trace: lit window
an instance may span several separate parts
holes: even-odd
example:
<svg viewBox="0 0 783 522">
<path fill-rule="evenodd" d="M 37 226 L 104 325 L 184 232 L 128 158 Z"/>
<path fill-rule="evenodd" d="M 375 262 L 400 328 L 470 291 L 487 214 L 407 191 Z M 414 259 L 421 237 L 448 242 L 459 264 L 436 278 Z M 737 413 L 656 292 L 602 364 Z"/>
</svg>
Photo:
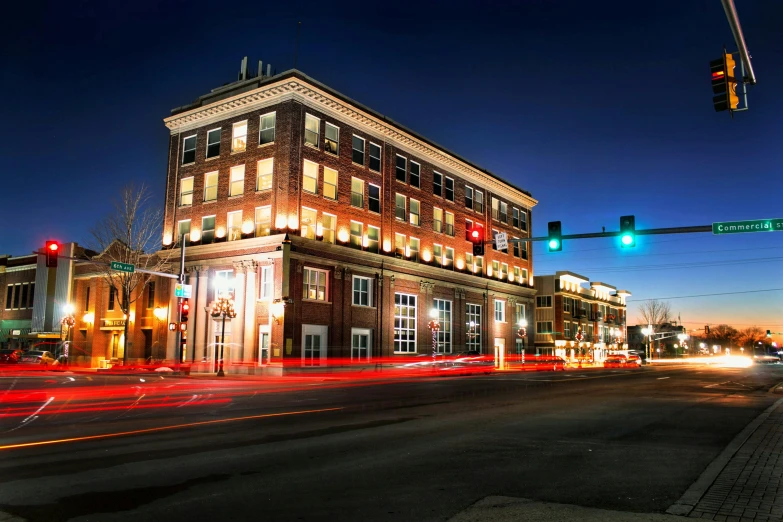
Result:
<svg viewBox="0 0 783 522">
<path fill-rule="evenodd" d="M 260 123 L 259 144 L 261 145 L 275 142 L 276 113 L 273 112 L 260 116 Z"/>
<path fill-rule="evenodd" d="M 215 231 L 215 215 L 202 217 L 201 244 L 210 244 L 214 241 Z"/>
<path fill-rule="evenodd" d="M 364 166 L 365 143 L 364 139 L 353 134 L 352 141 L 352 162 Z"/>
<path fill-rule="evenodd" d="M 373 143 L 370 143 L 369 150 L 369 157 L 370 155 L 369 166 L 370 170 L 372 170 L 376 172 L 380 172 L 381 168 L 381 147 Z"/>
<path fill-rule="evenodd" d="M 191 227 L 191 220 L 183 220 L 178 222 L 178 233 L 176 242 L 177 246 L 179 246 L 184 235 L 184 237 L 186 246 L 190 244 L 190 239 L 189 239 Z"/>
<path fill-rule="evenodd" d="M 205 174 L 204 201 L 213 201 L 217 199 L 218 183 L 218 172 L 217 171 L 211 172 Z"/>
<path fill-rule="evenodd" d="M 195 135 L 184 138 L 183 143 L 183 152 L 182 163 L 183 165 L 193 163 L 195 162 L 196 154 L 196 136 Z"/>
<path fill-rule="evenodd" d="M 367 240 L 367 249 L 369 252 L 378 253 L 379 251 L 380 233 L 380 229 L 374 226 L 368 225 Z"/>
<path fill-rule="evenodd" d="M 509 268 L 507 263 L 502 263 L 501 266 L 501 270 L 500 279 L 507 280 L 508 278 L 508 272 Z"/>
<path fill-rule="evenodd" d="M 395 209 L 395 215 L 396 219 L 404 221 L 406 220 L 406 197 L 400 194 L 396 194 L 395 201 L 396 202 Z"/>
<path fill-rule="evenodd" d="M 450 247 L 446 247 L 445 249 L 445 253 L 444 266 L 449 267 L 453 266 L 454 258 L 454 249 Z"/>
<path fill-rule="evenodd" d="M 410 166 L 410 185 L 419 189 L 420 185 L 420 164 L 411 161 Z"/>
<path fill-rule="evenodd" d="M 235 196 L 242 195 L 244 191 L 244 183 L 245 165 L 238 165 L 240 166 L 231 167 L 230 172 L 230 181 L 229 196 Z"/>
<path fill-rule="evenodd" d="M 371 279 L 367 277 L 357 276 L 353 276 L 353 299 L 352 304 L 358 306 L 372 306 L 372 288 Z"/>
<path fill-rule="evenodd" d="M 247 120 L 233 124 L 232 135 L 232 152 L 241 152 L 246 150 L 247 126 Z"/>
<path fill-rule="evenodd" d="M 303 190 L 313 194 L 317 194 L 318 178 L 318 164 L 306 160 L 304 161 L 303 176 Z"/>
<path fill-rule="evenodd" d="M 443 260 L 442 245 L 438 244 L 434 244 L 433 247 L 433 256 L 434 260 L 438 265 L 442 265 L 443 264 Z"/>
<path fill-rule="evenodd" d="M 327 279 L 328 273 L 324 270 L 315 269 L 306 267 L 303 270 L 303 299 L 326 301 L 327 299 Z"/>
<path fill-rule="evenodd" d="M 454 237 L 455 233 L 454 220 L 454 214 L 446 211 L 445 216 L 445 227 L 444 232 L 449 236 Z"/>
<path fill-rule="evenodd" d="M 368 209 L 372 212 L 380 213 L 380 187 L 369 183 L 368 192 Z"/>
<path fill-rule="evenodd" d="M 368 329 L 352 328 L 351 331 L 352 336 L 351 353 L 351 360 L 366 361 L 370 359 L 370 347 L 371 331 Z"/>
<path fill-rule="evenodd" d="M 271 206 L 263 206 L 255 208 L 255 235 L 258 237 L 267 236 L 271 234 L 271 227 L 272 223 L 271 214 Z"/>
<path fill-rule="evenodd" d="M 218 157 L 220 153 L 221 128 L 210 130 L 207 134 L 207 139 L 206 158 Z"/>
<path fill-rule="evenodd" d="M 353 177 L 351 184 L 351 205 L 358 208 L 364 208 L 364 182 L 360 179 Z"/>
<path fill-rule="evenodd" d="M 192 205 L 193 201 L 193 192 L 194 178 L 190 177 L 181 180 L 180 202 L 180 206 L 188 206 Z"/>
<path fill-rule="evenodd" d="M 334 200 L 337 200 L 337 195 L 338 173 L 336 170 L 326 167 L 324 167 L 324 187 L 323 191 L 326 198 Z"/>
<path fill-rule="evenodd" d="M 316 233 L 317 210 L 302 207 L 301 214 L 301 219 L 300 223 L 301 227 L 301 236 L 310 239 L 315 239 Z"/>
<path fill-rule="evenodd" d="M 322 216 L 322 224 L 323 240 L 324 242 L 334 244 L 335 242 L 336 216 L 329 214 L 324 213 Z"/>
<path fill-rule="evenodd" d="M 494 317 L 496 322 L 505 322 L 505 301 L 497 299 L 494 299 Z"/>
<path fill-rule="evenodd" d="M 452 302 L 440 299 L 433 299 L 433 305 L 438 314 L 438 320 L 440 324 L 440 329 L 437 334 L 437 352 L 442 353 L 452 353 L 451 327 L 452 319 Z"/>
<path fill-rule="evenodd" d="M 409 220 L 410 224 L 415 226 L 419 226 L 420 222 L 420 202 L 410 198 L 409 207 L 410 216 Z"/>
<path fill-rule="evenodd" d="M 483 256 L 475 256 L 475 266 L 474 273 L 479 274 L 483 274 L 484 272 L 483 268 L 484 266 L 484 261 Z"/>
<path fill-rule="evenodd" d="M 256 191 L 271 190 L 273 185 L 273 158 L 261 160 L 257 162 L 257 176 Z"/>
<path fill-rule="evenodd" d="M 116 293 L 116 289 L 113 285 L 109 287 L 109 297 L 107 310 L 112 311 L 115 309 Z"/>
<path fill-rule="evenodd" d="M 406 180 L 407 161 L 404 157 L 397 155 L 396 158 L 396 164 L 395 168 L 396 174 L 396 178 L 398 181 L 405 182 Z"/>
<path fill-rule="evenodd" d="M 411 237 L 409 240 L 409 247 L 410 259 L 414 261 L 419 261 L 420 243 L 420 239 Z"/>
<path fill-rule="evenodd" d="M 319 144 L 320 120 L 314 116 L 306 113 L 305 122 L 305 144 L 318 148 Z"/>
<path fill-rule="evenodd" d="M 350 246 L 354 248 L 361 249 L 362 247 L 362 238 L 363 224 L 359 222 L 355 221 L 351 221 L 350 226 Z"/>
<path fill-rule="evenodd" d="M 405 252 L 406 236 L 403 234 L 395 233 L 395 255 L 399 257 L 405 257 Z"/>
<path fill-rule="evenodd" d="M 500 213 L 499 220 L 503 223 L 508 223 L 508 207 L 507 203 L 501 201 L 500 204 Z"/>
<path fill-rule="evenodd" d="M 493 274 L 496 278 L 500 276 L 500 265 L 499 261 L 493 260 L 492 263 L 492 268 Z"/>
<path fill-rule="evenodd" d="M 434 172 L 433 175 L 433 194 L 437 196 L 442 197 L 442 181 L 443 177 L 440 173 Z"/>
<path fill-rule="evenodd" d="M 417 296 L 407 294 L 395 293 L 394 326 L 394 349 L 395 353 L 416 353 L 417 313 Z"/>
<path fill-rule="evenodd" d="M 496 220 L 499 220 L 500 214 L 500 201 L 496 198 L 492 197 L 491 203 L 492 205 L 492 218 Z"/>
<path fill-rule="evenodd" d="M 445 182 L 445 198 L 450 201 L 454 202 L 454 179 L 446 177 Z"/>
<path fill-rule="evenodd" d="M 433 211 L 433 230 L 438 233 L 441 233 L 443 230 L 443 210 L 434 206 Z"/>
<path fill-rule="evenodd" d="M 325 125 L 325 142 L 324 151 L 330 153 L 337 155 L 339 154 L 339 128 L 333 124 L 327 123 Z"/>
<path fill-rule="evenodd" d="M 242 211 L 237 211 L 229 212 L 227 216 L 228 241 L 232 241 L 241 239 Z"/>
<path fill-rule="evenodd" d="M 468 350 L 481 352 L 482 348 L 481 337 L 481 329 L 482 320 L 481 305 L 467 303 L 465 304 L 466 316 L 466 326 L 473 335 L 466 336 L 466 349 Z"/>
<path fill-rule="evenodd" d="M 273 285 L 274 281 L 273 276 L 273 266 L 269 265 L 270 266 L 261 266 L 261 281 L 260 298 L 266 300 L 272 299 L 274 290 Z"/>
</svg>

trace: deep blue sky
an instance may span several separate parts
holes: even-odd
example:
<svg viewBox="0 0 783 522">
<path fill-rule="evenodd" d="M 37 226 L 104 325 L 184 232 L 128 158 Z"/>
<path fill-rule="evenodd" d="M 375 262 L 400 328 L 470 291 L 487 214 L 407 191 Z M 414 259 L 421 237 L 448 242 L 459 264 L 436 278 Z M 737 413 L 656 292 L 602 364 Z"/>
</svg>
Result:
<svg viewBox="0 0 783 522">
<path fill-rule="evenodd" d="M 0 253 L 26 254 L 52 238 L 89 243 L 89 228 L 111 208 L 110 201 L 127 181 L 147 182 L 163 202 L 168 132 L 161 121 L 171 109 L 235 78 L 241 58 L 262 59 L 281 72 L 293 67 L 297 21 L 302 21 L 298 69 L 526 189 L 540 202 L 533 212 L 533 235 L 545 235 L 547 220 L 561 220 L 565 234 L 617 229 L 620 215 L 635 214 L 638 228 L 702 225 L 718 221 L 781 217 L 783 146 L 783 37 L 783 3 L 772 1 L 735 0 L 759 82 L 750 92 L 750 111 L 731 117 L 713 112 L 708 61 L 719 57 L 723 45 L 736 50 L 720 0 L 674 0 L 658 2 L 539 2 L 340 2 L 240 3 L 220 2 L 54 2 L 48 6 L 31 2 L 8 13 L 2 39 L 2 174 Z M 537 275 L 567 269 L 633 292 L 629 313 L 633 325 L 639 299 L 783 288 L 783 232 L 722 236 L 703 234 L 639 237 L 636 249 L 620 251 L 611 240 L 567 241 L 562 253 L 548 254 L 540 242 L 534 246 Z M 783 291 L 670 300 L 673 309 L 690 329 L 720 322 L 783 331 Z M 687 268 L 638 269 L 642 266 L 688 264 Z"/>
</svg>

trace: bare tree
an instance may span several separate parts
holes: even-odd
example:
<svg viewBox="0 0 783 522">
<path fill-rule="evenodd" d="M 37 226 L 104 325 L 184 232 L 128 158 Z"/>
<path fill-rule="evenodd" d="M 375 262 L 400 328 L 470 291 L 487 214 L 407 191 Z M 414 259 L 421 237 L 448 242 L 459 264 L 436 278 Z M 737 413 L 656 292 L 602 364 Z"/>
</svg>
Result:
<svg viewBox="0 0 783 522">
<path fill-rule="evenodd" d="M 123 365 L 128 363 L 128 327 L 131 304 L 141 297 L 146 286 L 152 278 L 152 274 L 136 271 L 132 272 L 124 272 L 111 269 L 110 262 L 117 262 L 133 265 L 138 270 L 162 271 L 166 266 L 170 256 L 161 257 L 154 253 L 160 250 L 161 229 L 163 217 L 161 209 L 150 204 L 151 195 L 147 187 L 143 184 L 137 188 L 131 184 L 123 188 L 118 199 L 115 203 L 115 211 L 100 220 L 91 232 L 95 243 L 94 250 L 101 253 L 93 259 L 103 262 L 96 265 L 106 283 L 115 290 L 122 311 L 126 317 L 124 329 L 123 346 Z"/>
<path fill-rule="evenodd" d="M 705 339 L 709 339 L 714 342 L 723 346 L 734 344 L 738 344 L 738 340 L 740 333 L 737 329 L 725 324 L 718 324 L 720 325 L 710 327 L 710 333 L 705 335 Z"/>
<path fill-rule="evenodd" d="M 648 324 L 653 326 L 657 326 L 666 323 L 670 321 L 671 312 L 670 303 L 653 299 L 651 300 L 646 300 L 639 308 L 640 317 L 637 319 L 643 324 Z"/>
<path fill-rule="evenodd" d="M 758 342 L 765 340 L 765 332 L 760 327 L 752 326 L 743 329 L 739 332 L 737 340 L 741 346 L 750 346 L 751 353 L 755 353 L 755 347 Z"/>
</svg>

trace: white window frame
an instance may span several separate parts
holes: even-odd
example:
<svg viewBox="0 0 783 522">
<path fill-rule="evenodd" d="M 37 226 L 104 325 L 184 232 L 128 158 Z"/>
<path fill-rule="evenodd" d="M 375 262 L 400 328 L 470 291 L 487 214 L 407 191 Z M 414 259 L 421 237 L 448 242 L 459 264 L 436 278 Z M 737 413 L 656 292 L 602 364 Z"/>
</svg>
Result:
<svg viewBox="0 0 783 522">
<path fill-rule="evenodd" d="M 396 220 L 401 221 L 406 221 L 407 206 L 407 200 L 406 196 L 396 192 L 395 197 L 395 216 Z"/>
<path fill-rule="evenodd" d="M 267 158 L 257 161 L 256 187 L 256 191 L 261 191 L 272 190 L 273 185 L 274 158 Z"/>
<path fill-rule="evenodd" d="M 332 200 L 337 202 L 338 196 L 338 190 L 339 174 L 337 170 L 324 166 L 324 170 L 323 177 L 324 181 L 323 190 L 323 194 L 324 198 Z M 334 178 L 334 183 L 329 183 L 327 180 L 329 174 L 330 176 L 333 172 Z M 333 194 L 329 195 L 331 191 Z"/>
<path fill-rule="evenodd" d="M 474 194 L 473 188 L 467 185 L 465 185 L 465 207 L 470 209 L 473 210 Z M 470 202 L 469 206 L 468 204 L 468 199 Z"/>
<path fill-rule="evenodd" d="M 352 149 L 351 153 L 352 159 L 352 163 L 357 165 L 364 166 L 365 158 L 366 140 L 363 138 L 354 134 L 352 136 Z M 361 140 L 361 150 L 357 149 L 355 145 L 356 140 Z M 361 154 L 361 162 L 357 162 L 355 158 L 356 154 Z"/>
<path fill-rule="evenodd" d="M 216 223 L 216 215 L 208 215 L 206 216 L 202 216 L 201 223 L 201 244 L 208 244 L 213 243 L 215 239 Z M 212 218 L 212 228 L 208 230 L 205 227 L 205 220 Z M 205 241 L 205 236 L 207 231 L 211 232 L 211 238 L 209 241 Z"/>
<path fill-rule="evenodd" d="M 506 311 L 505 309 L 506 301 L 501 299 L 494 299 L 494 316 L 495 322 L 506 323 Z"/>
<path fill-rule="evenodd" d="M 232 125 L 232 133 L 231 152 L 235 153 L 247 151 L 247 149 L 248 120 L 242 120 L 244 121 L 237 122 Z M 242 126 L 244 129 L 244 133 L 241 133 Z"/>
<path fill-rule="evenodd" d="M 261 300 L 272 300 L 274 296 L 274 265 L 263 265 L 261 268 L 261 278 L 259 298 Z"/>
<path fill-rule="evenodd" d="M 443 230 L 446 235 L 451 237 L 455 237 L 455 218 L 454 213 L 446 211 L 444 214 Z"/>
<path fill-rule="evenodd" d="M 406 252 L 406 257 L 407 257 L 414 261 L 418 261 L 419 260 L 421 244 L 419 238 L 409 237 L 408 242 L 408 248 Z M 416 245 L 415 250 L 413 247 L 414 241 Z"/>
<path fill-rule="evenodd" d="M 398 154 L 395 157 L 395 180 L 400 182 L 405 183 L 407 176 L 407 158 Z M 401 180 L 399 176 L 400 168 L 398 162 L 399 158 L 403 160 L 404 166 L 402 167 L 402 171 L 403 175 Z"/>
<path fill-rule="evenodd" d="M 406 245 L 407 235 L 399 233 L 395 233 L 394 248 L 395 255 L 402 257 L 404 257 L 406 253 Z"/>
<path fill-rule="evenodd" d="M 418 299 L 417 295 L 395 292 L 394 297 L 394 354 L 413 354 L 417 353 Z"/>
<path fill-rule="evenodd" d="M 261 237 L 271 235 L 272 225 L 271 209 L 271 205 L 266 205 L 264 206 L 260 206 L 255 208 L 254 217 L 254 221 L 255 237 Z M 266 213 L 268 213 L 268 233 L 264 233 L 265 231 L 259 228 L 265 223 L 262 219 L 265 212 L 267 208 Z"/>
<path fill-rule="evenodd" d="M 244 164 L 230 167 L 229 197 L 240 196 L 244 195 L 245 168 Z"/>
<path fill-rule="evenodd" d="M 213 201 L 217 200 L 218 193 L 219 171 L 213 171 L 205 173 L 204 182 L 204 202 Z M 214 184 L 212 185 L 208 184 L 209 180 L 212 175 L 214 175 Z M 210 189 L 214 189 L 214 197 L 209 198 Z"/>
<path fill-rule="evenodd" d="M 370 142 L 369 153 L 370 160 L 368 166 L 371 171 L 380 173 L 382 169 L 382 148 L 380 145 Z M 378 148 L 378 156 L 376 157 L 372 155 L 373 146 Z M 378 169 L 372 168 L 374 158 L 378 163 Z"/>
<path fill-rule="evenodd" d="M 444 228 L 444 218 L 443 209 L 437 207 L 433 207 L 433 231 L 437 233 L 442 233 Z M 440 219 L 437 219 L 439 212 L 440 214 Z"/>
<path fill-rule="evenodd" d="M 381 205 L 380 201 L 381 195 L 381 187 L 372 183 L 368 183 L 368 207 L 368 211 L 379 214 L 381 213 Z M 371 193 L 369 187 L 374 187 L 378 189 L 378 198 L 372 198 Z M 377 202 L 377 210 L 372 210 L 370 202 L 375 201 Z"/>
<path fill-rule="evenodd" d="M 181 179 L 180 188 L 180 202 L 179 206 L 192 206 L 193 202 L 194 188 L 194 177 L 189 177 Z M 186 189 L 186 185 L 189 185 L 189 189 L 190 190 Z"/>
<path fill-rule="evenodd" d="M 349 246 L 361 249 L 364 245 L 364 224 L 355 220 L 351 220 L 349 230 Z M 358 236 L 354 233 L 354 225 L 358 225 L 359 231 Z M 355 237 L 358 237 L 358 244 L 356 243 Z"/>
<path fill-rule="evenodd" d="M 238 240 L 242 239 L 242 209 L 237 211 L 231 211 L 227 213 L 227 220 L 226 229 L 227 241 L 231 241 Z M 234 225 L 233 222 L 237 217 L 238 215 L 238 224 Z"/>
<path fill-rule="evenodd" d="M 265 145 L 269 144 L 274 143 L 276 135 L 276 112 L 271 112 L 266 114 L 260 115 L 259 124 L 259 145 Z M 269 141 L 262 141 L 265 132 L 269 131 L 271 128 L 272 139 Z M 272 125 L 270 128 L 269 126 L 265 127 L 265 120 L 269 121 L 268 120 L 271 115 L 272 121 Z"/>
<path fill-rule="evenodd" d="M 452 267 L 454 264 L 454 260 L 455 252 L 454 248 L 446 246 L 444 254 L 444 266 L 448 267 Z"/>
<path fill-rule="evenodd" d="M 474 189 L 474 204 L 473 211 L 479 212 L 483 214 L 484 210 L 484 193 L 480 190 Z"/>
<path fill-rule="evenodd" d="M 411 160 L 409 164 L 409 170 L 408 178 L 410 186 L 417 188 L 420 188 L 421 182 L 421 167 L 419 163 Z M 413 182 L 414 176 L 413 170 L 414 172 L 414 166 L 415 164 L 417 173 L 415 174 L 416 181 L 415 185 Z"/>
<path fill-rule="evenodd" d="M 368 225 L 367 228 L 367 243 L 366 247 L 368 251 L 375 253 L 379 253 L 380 249 L 380 228 L 376 226 Z M 377 233 L 375 235 L 377 239 L 372 238 L 370 231 L 374 231 Z"/>
<path fill-rule="evenodd" d="M 455 202 L 456 187 L 454 179 L 450 177 L 445 177 L 443 189 L 443 197 L 448 201 Z M 451 197 L 448 196 L 449 187 L 449 181 L 451 186 Z"/>
<path fill-rule="evenodd" d="M 453 303 L 451 300 L 437 299 L 433 299 L 433 308 L 437 310 L 438 320 L 440 324 L 440 328 L 437 333 L 437 340 L 436 353 L 452 353 L 453 341 L 452 335 L 453 313 Z"/>
<path fill-rule="evenodd" d="M 318 193 L 319 164 L 305 159 L 303 164 L 303 168 L 302 191 L 311 194 L 317 195 Z M 314 186 L 313 191 L 307 188 L 307 180 L 310 180 Z"/>
<path fill-rule="evenodd" d="M 187 219 L 183 220 L 179 220 L 177 230 L 177 237 L 175 243 L 180 246 L 181 237 L 185 234 L 185 241 L 186 245 L 190 243 L 190 235 L 192 228 L 191 223 L 191 219 Z M 183 225 L 187 224 L 187 231 L 183 233 Z"/>
<path fill-rule="evenodd" d="M 351 328 L 351 361 L 370 361 L 372 357 L 372 332 L 370 329 L 362 328 Z M 367 340 L 366 353 L 364 357 L 359 354 L 355 354 L 355 350 L 361 350 L 361 347 L 357 347 L 354 342 L 358 336 L 358 338 L 366 337 Z"/>
<path fill-rule="evenodd" d="M 182 160 L 181 158 L 182 165 L 189 165 L 195 163 L 196 159 L 197 135 L 190 135 L 192 136 L 187 136 L 183 138 L 183 145 Z M 193 154 L 193 161 L 185 162 L 185 155 L 190 152 L 194 153 Z M 186 142 L 192 138 L 193 140 L 193 148 L 186 148 Z"/>
<path fill-rule="evenodd" d="M 304 145 L 319 148 L 320 146 L 320 118 L 317 117 L 306 112 L 304 124 Z M 308 129 L 308 121 L 315 122 L 315 129 L 317 130 Z M 315 141 L 313 144 L 312 138 L 308 140 L 308 136 L 312 136 L 313 133 L 315 136 Z M 312 134 L 308 135 L 308 132 Z"/>
<path fill-rule="evenodd" d="M 219 127 L 214 129 L 207 131 L 207 138 L 205 154 L 205 158 L 208 159 L 216 158 L 220 156 L 220 150 L 222 134 L 222 128 Z M 218 139 L 216 143 L 217 145 L 217 154 L 210 156 L 209 154 L 211 142 L 210 144 L 210 136 L 216 132 L 218 133 Z M 214 145 L 214 143 L 211 144 Z"/>
<path fill-rule="evenodd" d="M 352 306 L 370 307 L 374 307 L 373 298 L 373 282 L 372 278 L 364 276 L 354 275 L 352 279 Z M 365 282 L 367 287 L 365 292 L 361 288 L 362 282 Z M 366 304 L 361 302 L 363 293 L 366 298 L 367 302 Z M 357 291 L 357 283 L 360 285 Z"/>
<path fill-rule="evenodd" d="M 324 242 L 334 244 L 336 240 L 336 230 L 337 216 L 332 214 L 327 213 L 323 212 L 322 215 L 322 234 Z M 327 228 L 324 223 L 326 222 L 327 217 L 332 219 L 330 219 L 333 228 Z"/>
<path fill-rule="evenodd" d="M 339 127 L 331 123 L 327 122 L 325 123 L 324 142 L 324 152 L 334 155 L 339 155 L 339 139 L 340 131 Z M 336 134 L 336 138 L 334 139 L 329 138 L 329 131 L 333 129 Z M 329 142 L 334 143 L 335 151 L 329 150 Z"/>
<path fill-rule="evenodd" d="M 303 301 L 313 301 L 328 302 L 329 298 L 329 273 L 327 270 L 314 268 L 305 266 L 303 270 Z M 315 284 L 312 289 L 315 291 L 315 297 L 309 297 L 311 288 L 310 279 L 310 274 L 315 272 L 316 276 Z M 323 298 L 319 298 L 318 295 L 319 289 L 322 285 L 320 284 L 323 279 Z"/>
<path fill-rule="evenodd" d="M 472 339 L 466 335 L 466 350 L 482 352 L 482 305 L 471 303 L 465 303 L 466 317 L 466 332 L 471 328 L 470 323 L 473 322 L 475 335 Z"/>
<path fill-rule="evenodd" d="M 353 177 L 351 179 L 351 206 L 355 208 L 364 208 L 364 181 L 359 178 Z M 354 191 L 354 185 L 355 181 L 359 183 L 361 187 L 361 192 Z M 360 196 L 359 200 L 359 205 L 355 204 L 355 195 Z"/>
<path fill-rule="evenodd" d="M 420 216 L 421 210 L 421 206 L 419 201 L 412 198 L 409 201 L 409 223 L 413 226 L 419 226 L 421 221 Z M 414 213 L 414 206 L 416 210 Z"/>
<path fill-rule="evenodd" d="M 300 213 L 300 231 L 301 237 L 312 239 L 316 239 L 317 225 L 317 209 L 302 206 Z M 311 222 L 305 223 L 305 214 L 309 214 Z"/>
</svg>

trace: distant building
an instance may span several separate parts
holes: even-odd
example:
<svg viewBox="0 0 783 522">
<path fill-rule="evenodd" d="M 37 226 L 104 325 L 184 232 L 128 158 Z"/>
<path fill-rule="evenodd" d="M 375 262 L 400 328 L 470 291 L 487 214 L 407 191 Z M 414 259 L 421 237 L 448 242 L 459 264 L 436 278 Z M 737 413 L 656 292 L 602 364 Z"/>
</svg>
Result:
<svg viewBox="0 0 783 522">
<path fill-rule="evenodd" d="M 165 121 L 170 133 L 163 244 L 172 249 L 185 237 L 187 281 L 193 288 L 185 358 L 206 371 L 214 371 L 221 341 L 225 344 L 228 372 L 284 372 L 348 361 L 358 363 L 433 352 L 433 341 L 428 325 L 433 310 L 440 324 L 435 349 L 442 353 L 476 350 L 495 355 L 498 366 L 516 348 L 519 318 L 530 318 L 533 301 L 531 248 L 528 241 L 532 208 L 538 203 L 530 194 L 294 69 L 275 76 L 249 76 L 244 67 L 239 81 L 210 92 L 189 105 L 175 109 Z M 475 224 L 484 228 L 488 239 L 501 232 L 521 241 L 500 252 L 487 245 L 485 256 L 474 256 L 466 231 Z M 237 316 L 225 322 L 210 315 L 217 295 L 231 295 Z M 167 357 L 174 357 L 172 336 Z"/>
<path fill-rule="evenodd" d="M 534 353 L 559 355 L 571 359 L 603 360 L 609 352 L 628 350 L 626 327 L 626 299 L 632 293 L 601 282 L 590 282 L 588 278 L 569 271 L 559 271 L 552 275 L 540 275 L 535 277 L 536 296 Z"/>
</svg>

